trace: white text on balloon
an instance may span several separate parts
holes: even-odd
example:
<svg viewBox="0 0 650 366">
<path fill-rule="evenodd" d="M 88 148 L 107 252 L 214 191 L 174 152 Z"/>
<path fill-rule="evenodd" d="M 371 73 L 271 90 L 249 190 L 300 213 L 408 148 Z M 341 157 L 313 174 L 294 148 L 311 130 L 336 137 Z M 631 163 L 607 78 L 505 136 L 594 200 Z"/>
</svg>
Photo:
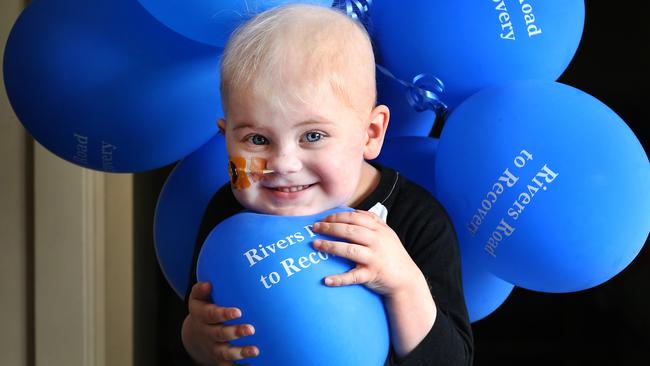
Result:
<svg viewBox="0 0 650 366">
<path fill-rule="evenodd" d="M 544 164 L 542 168 L 536 172 L 530 183 L 526 187 L 526 191 L 519 194 L 511 206 L 507 211 L 507 215 L 514 221 L 518 220 L 525 209 L 532 201 L 533 198 L 540 188 L 545 192 L 547 189 L 547 185 L 553 182 L 559 173 L 548 168 L 548 164 Z M 497 257 L 496 249 L 504 238 L 510 237 L 516 229 L 513 225 L 508 223 L 503 217 L 497 225 L 495 229 L 489 236 L 483 249 L 493 257 Z M 520 168 L 525 165 L 525 161 L 518 156 L 515 160 L 515 165 Z M 529 158 L 532 160 L 532 153 Z"/>
<path fill-rule="evenodd" d="M 506 184 L 507 189 L 513 187 L 517 182 L 519 178 L 509 171 L 507 167 L 492 186 L 491 190 L 487 193 L 469 222 L 466 227 L 473 237 L 478 230 L 492 206 L 498 200 L 498 195 L 502 194 L 505 188 L 502 184 Z M 533 155 L 526 150 L 522 150 L 514 159 L 514 163 L 517 168 L 522 168 L 525 166 L 526 160 L 533 160 Z"/>
<path fill-rule="evenodd" d="M 505 4 L 505 0 L 491 0 L 498 5 L 494 8 L 499 12 L 498 17 L 502 31 L 500 35 L 500 39 L 511 40 L 515 41 L 515 32 L 513 24 L 510 20 L 510 15 Z M 528 38 L 532 37 L 542 33 L 542 30 L 535 23 L 536 19 L 531 5 L 523 0 L 519 0 L 519 4 L 521 5 L 521 10 L 524 16 L 525 23 L 527 30 Z"/>
<path fill-rule="evenodd" d="M 243 255 L 251 267 L 265 259 L 293 245 L 303 242 L 305 237 L 312 238 L 317 236 L 311 229 L 311 225 L 306 225 L 302 228 L 306 231 L 306 234 L 300 231 L 284 236 L 280 239 L 268 245 L 258 244 L 258 248 L 252 248 L 243 253 Z M 283 259 L 280 263 L 287 278 L 305 269 L 309 268 L 312 264 L 316 264 L 329 259 L 329 254 L 318 251 L 313 251 L 306 255 L 295 259 L 290 257 Z M 267 289 L 280 282 L 281 278 L 279 272 L 274 271 L 266 275 L 260 275 L 260 283 Z"/>
</svg>

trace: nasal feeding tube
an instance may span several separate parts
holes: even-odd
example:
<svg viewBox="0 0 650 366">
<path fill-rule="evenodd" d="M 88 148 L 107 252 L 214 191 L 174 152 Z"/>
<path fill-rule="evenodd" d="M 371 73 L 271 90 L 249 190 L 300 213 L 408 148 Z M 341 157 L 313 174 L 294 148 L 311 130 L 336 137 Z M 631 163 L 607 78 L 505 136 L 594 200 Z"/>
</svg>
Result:
<svg viewBox="0 0 650 366">
<path fill-rule="evenodd" d="M 258 157 L 248 157 L 248 158 L 236 156 L 229 158 L 229 174 L 232 188 L 240 190 L 251 187 L 252 183 L 261 180 L 262 176 L 265 174 L 273 173 L 274 170 L 266 169 L 267 161 L 266 159 Z"/>
</svg>

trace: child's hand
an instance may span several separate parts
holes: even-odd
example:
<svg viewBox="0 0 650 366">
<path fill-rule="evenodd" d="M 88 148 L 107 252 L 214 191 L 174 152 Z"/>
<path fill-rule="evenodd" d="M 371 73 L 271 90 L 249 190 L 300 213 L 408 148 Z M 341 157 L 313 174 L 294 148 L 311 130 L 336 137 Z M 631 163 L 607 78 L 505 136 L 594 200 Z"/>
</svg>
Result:
<svg viewBox="0 0 650 366">
<path fill-rule="evenodd" d="M 239 347 L 231 346 L 228 342 L 254 333 L 254 327 L 248 324 L 240 325 L 222 325 L 223 322 L 241 317 L 241 311 L 236 308 L 230 308 L 220 307 L 209 302 L 209 297 L 211 290 L 210 284 L 206 282 L 193 285 L 189 300 L 189 315 L 185 318 L 182 329 L 182 339 L 185 349 L 196 362 L 202 365 L 234 365 L 233 361 L 255 356 L 259 354 L 257 347 L 251 346 Z"/>
<path fill-rule="evenodd" d="M 376 215 L 370 212 L 359 210 L 352 212 L 342 212 L 331 215 L 319 222 L 314 224 L 313 231 L 322 234 L 339 238 L 348 242 L 321 240 L 314 240 L 314 248 L 351 260 L 357 263 L 356 267 L 345 273 L 326 277 L 325 284 L 332 286 L 340 286 L 354 284 L 362 284 L 380 294 L 389 296 L 393 295 L 406 288 L 413 278 L 417 278 L 421 273 L 419 269 L 408 254 L 395 232 Z"/>
</svg>

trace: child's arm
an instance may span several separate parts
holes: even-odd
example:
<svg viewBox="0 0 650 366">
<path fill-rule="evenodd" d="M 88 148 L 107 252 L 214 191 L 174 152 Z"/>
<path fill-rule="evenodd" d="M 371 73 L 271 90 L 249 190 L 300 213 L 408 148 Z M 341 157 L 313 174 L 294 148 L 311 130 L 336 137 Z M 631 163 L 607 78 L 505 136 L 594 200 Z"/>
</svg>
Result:
<svg viewBox="0 0 650 366">
<path fill-rule="evenodd" d="M 326 218 L 322 224 L 316 225 L 315 231 L 340 238 L 350 243 L 334 242 L 315 243 L 316 248 L 356 261 L 357 267 L 346 273 L 330 277 L 334 285 L 362 283 L 384 296 L 391 327 L 391 341 L 398 358 L 406 356 L 403 364 L 434 365 L 444 361 L 448 364 L 471 364 L 471 333 L 465 312 L 459 273 L 460 265 L 453 229 L 441 208 L 413 230 L 401 231 L 410 246 L 408 253 L 396 233 L 375 215 L 364 211 L 336 214 Z"/>
<path fill-rule="evenodd" d="M 397 293 L 385 296 L 385 306 L 390 322 L 391 336 L 393 347 L 398 358 L 402 358 L 415 349 L 429 332 L 434 324 L 437 314 L 437 310 L 436 305 L 429 291 L 428 286 L 424 277 L 418 268 L 417 273 L 413 278 L 413 282 Z"/>
<path fill-rule="evenodd" d="M 384 296 L 387 313 L 390 323 L 392 345 L 399 357 L 406 355 L 417 346 L 430 330 L 436 318 L 436 307 L 423 275 L 406 251 L 394 231 L 377 216 L 366 211 L 358 210 L 354 212 L 342 212 L 327 217 L 322 222 L 314 224 L 314 231 L 339 238 L 354 244 L 319 240 L 314 243 L 314 248 L 350 259 L 358 264 L 356 268 L 346 273 L 330 276 L 325 279 L 326 285 L 339 286 L 354 284 L 364 284 L 369 288 Z"/>
<path fill-rule="evenodd" d="M 198 365 L 233 365 L 232 361 L 259 355 L 258 348 L 253 346 L 237 347 L 231 346 L 228 342 L 254 333 L 254 327 L 248 324 L 223 326 L 223 322 L 241 317 L 241 311 L 236 308 L 230 308 L 220 307 L 209 302 L 211 287 L 209 283 L 204 282 L 195 284 L 192 288 L 189 298 L 189 315 L 185 318 L 182 328 L 182 339 L 185 349 Z"/>
</svg>

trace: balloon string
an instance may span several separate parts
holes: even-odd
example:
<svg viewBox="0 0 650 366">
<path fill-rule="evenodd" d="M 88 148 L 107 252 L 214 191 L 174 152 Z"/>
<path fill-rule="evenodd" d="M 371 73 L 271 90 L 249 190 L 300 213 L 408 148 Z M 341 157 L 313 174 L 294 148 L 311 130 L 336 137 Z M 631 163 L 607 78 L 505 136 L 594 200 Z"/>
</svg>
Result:
<svg viewBox="0 0 650 366">
<path fill-rule="evenodd" d="M 345 11 L 348 16 L 361 22 L 364 26 L 368 27 L 369 17 L 369 11 L 372 4 L 372 0 L 336 0 L 332 6 Z"/>
<path fill-rule="evenodd" d="M 388 77 L 401 84 L 406 88 L 406 98 L 408 102 L 416 111 L 421 112 L 426 110 L 430 110 L 434 111 L 439 119 L 444 119 L 448 109 L 447 105 L 441 101 L 437 93 L 443 93 L 444 89 L 444 83 L 438 78 L 432 75 L 423 73 L 414 77 L 411 83 L 402 80 L 396 77 L 387 69 L 378 64 L 376 66 L 378 70 Z"/>
<path fill-rule="evenodd" d="M 436 114 L 436 120 L 445 120 L 448 108 L 446 104 L 440 100 L 437 93 L 443 93 L 444 89 L 444 83 L 438 78 L 432 75 L 423 73 L 414 77 L 411 83 L 399 79 L 383 66 L 377 64 L 376 67 L 385 75 L 403 85 L 406 89 L 406 98 L 408 102 L 416 111 L 421 112 L 427 110 L 433 110 Z M 346 11 L 346 14 L 352 18 L 361 22 L 367 28 L 369 28 L 369 12 L 372 5 L 372 0 L 336 0 L 332 6 Z"/>
</svg>

